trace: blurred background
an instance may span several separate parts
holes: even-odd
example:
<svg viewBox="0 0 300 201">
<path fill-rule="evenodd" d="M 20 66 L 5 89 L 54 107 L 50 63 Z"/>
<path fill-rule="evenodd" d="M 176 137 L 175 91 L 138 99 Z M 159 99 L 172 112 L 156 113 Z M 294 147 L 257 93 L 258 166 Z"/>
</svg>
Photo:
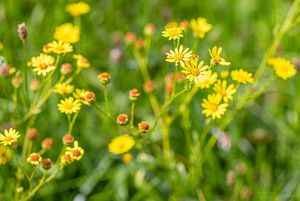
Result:
<svg viewBox="0 0 300 201">
<path fill-rule="evenodd" d="M 86 199 L 91 201 L 110 200 L 148 200 L 180 200 L 184 201 L 201 200 L 202 192 L 207 200 L 300 200 L 300 170 L 299 165 L 300 154 L 299 127 L 300 103 L 299 76 L 286 81 L 277 79 L 257 101 L 241 111 L 226 129 L 226 133 L 209 155 L 206 163 L 201 166 L 203 174 L 198 184 L 202 190 L 191 188 L 184 164 L 178 160 L 174 169 L 168 170 L 163 167 L 160 154 L 155 153 L 155 148 L 144 147 L 134 154 L 133 163 L 125 164 L 118 158 L 108 153 L 107 146 L 110 139 L 122 132 L 107 119 L 99 114 L 92 108 L 86 108 L 80 114 L 73 133 L 86 151 L 83 160 L 74 164 L 59 175 L 56 180 L 42 188 L 35 200 L 47 201 L 54 200 L 73 200 L 80 201 Z M 132 88 L 142 89 L 143 81 L 137 65 L 122 39 L 126 32 L 132 31 L 142 38 L 144 26 L 148 23 L 154 23 L 157 28 L 151 47 L 149 71 L 159 88 L 163 93 L 164 76 L 173 70 L 164 60 L 163 50 L 168 47 L 169 42 L 160 35 L 167 22 L 204 17 L 213 25 L 213 29 L 199 45 L 199 57 L 208 60 L 208 49 L 215 45 L 223 47 L 226 59 L 232 63 L 231 68 L 243 68 L 254 73 L 272 39 L 273 27 L 285 17 L 292 0 L 190 0 L 178 1 L 158 0 L 128 1 L 116 0 L 97 0 L 85 1 L 91 5 L 91 12 L 81 17 L 81 21 L 75 21 L 65 10 L 66 5 L 74 1 L 54 0 L 1 0 L 0 5 L 0 41 L 5 45 L 1 53 L 16 69 L 32 56 L 38 55 L 44 44 L 52 41 L 55 27 L 67 22 L 81 25 L 81 40 L 75 47 L 76 51 L 89 58 L 92 67 L 85 71 L 75 80 L 76 86 L 94 91 L 98 101 L 102 104 L 104 97 L 96 76 L 105 70 L 112 74 L 112 83 L 109 97 L 114 114 L 123 112 L 129 113 L 128 91 Z M 58 142 L 67 131 L 67 119 L 56 110 L 58 96 L 54 95 L 46 104 L 35 125 L 41 134 L 37 147 L 44 137 L 52 137 Z M 277 51 L 277 55 L 299 60 L 300 27 L 296 27 L 287 33 Z M 177 119 L 171 128 L 171 148 L 177 153 L 179 158 L 191 157 L 183 141 L 181 120 Z M 1 84 L 0 99 L 0 121 L 2 125 L 9 121 L 8 109 L 12 88 L 0 77 Z M 137 118 L 152 122 L 153 118 L 147 97 L 142 95 L 137 106 Z M 200 109 L 200 94 L 192 103 L 193 111 L 191 121 L 197 137 L 197 129 L 203 126 L 204 122 Z M 6 190 L 8 185 L 13 185 L 6 179 L 15 174 L 6 166 L 0 166 L 0 195 L 12 193 Z M 27 54 L 25 58 L 22 54 L 22 43 L 18 38 L 17 25 L 24 21 L 28 27 Z M 56 148 L 49 152 L 49 156 L 56 156 L 62 143 L 56 143 Z M 159 145 L 160 141 L 155 135 L 147 140 L 152 140 Z M 185 45 L 192 47 L 191 41 L 187 40 Z"/>
</svg>

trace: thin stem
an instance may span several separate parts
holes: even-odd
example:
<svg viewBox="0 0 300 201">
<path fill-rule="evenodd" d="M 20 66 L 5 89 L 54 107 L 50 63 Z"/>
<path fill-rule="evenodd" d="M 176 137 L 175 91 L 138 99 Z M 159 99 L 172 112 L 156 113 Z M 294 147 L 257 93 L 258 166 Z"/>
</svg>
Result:
<svg viewBox="0 0 300 201">
<path fill-rule="evenodd" d="M 107 85 L 104 85 L 104 92 L 105 104 L 106 112 L 110 113 L 109 112 L 109 108 L 108 95 L 108 89 Z"/>
<path fill-rule="evenodd" d="M 134 128 L 134 120 L 135 106 L 135 101 L 132 101 L 131 104 L 131 111 L 130 120 L 130 124 L 131 128 Z"/>
<path fill-rule="evenodd" d="M 179 66 L 175 65 L 175 71 L 173 75 L 174 75 L 173 80 L 173 88 L 171 98 L 173 98 L 176 92 L 176 88 L 177 76 L 178 67 Z"/>
</svg>

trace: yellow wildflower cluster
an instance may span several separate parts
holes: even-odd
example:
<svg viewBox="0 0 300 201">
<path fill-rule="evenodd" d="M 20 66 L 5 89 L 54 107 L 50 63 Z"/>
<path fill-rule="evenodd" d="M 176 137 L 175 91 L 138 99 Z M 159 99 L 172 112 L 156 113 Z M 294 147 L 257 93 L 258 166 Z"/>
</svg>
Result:
<svg viewBox="0 0 300 201">
<path fill-rule="evenodd" d="M 192 52 L 189 48 L 185 48 L 180 43 L 179 38 L 182 37 L 182 28 L 173 22 L 165 27 L 165 31 L 163 31 L 163 36 L 174 40 L 178 39 L 176 46 L 168 52 L 166 54 L 166 61 L 181 67 L 181 71 L 185 76 L 186 80 L 197 88 L 209 90 L 212 86 L 213 93 L 209 92 L 209 95 L 203 100 L 201 104 L 203 108 L 202 113 L 207 117 L 214 119 L 220 118 L 226 112 L 229 105 L 229 101 L 233 100 L 233 96 L 237 90 L 237 86 L 231 82 L 235 81 L 243 84 L 255 82 L 253 81 L 252 74 L 242 69 L 231 71 L 231 81 L 225 79 L 229 76 L 229 71 L 222 71 L 220 74 L 218 69 L 215 69 L 219 66 L 229 66 L 230 62 L 226 61 L 221 55 L 222 51 L 221 47 L 214 46 L 213 48 L 208 50 L 210 57 L 209 65 L 206 65 L 204 60 L 200 60 L 198 55 Z M 207 32 L 212 29 L 212 25 L 207 23 L 207 20 L 203 18 L 199 18 L 196 20 L 191 20 L 190 27 L 192 28 L 195 37 L 203 38 Z M 218 79 L 219 77 L 223 80 Z"/>
<path fill-rule="evenodd" d="M 268 60 L 268 64 L 272 66 L 275 72 L 275 73 L 278 77 L 284 79 L 282 80 L 286 80 L 289 78 L 293 77 L 297 72 L 296 68 L 295 67 L 291 62 L 292 61 L 279 57 L 275 57 L 277 58 L 271 58 Z"/>
</svg>

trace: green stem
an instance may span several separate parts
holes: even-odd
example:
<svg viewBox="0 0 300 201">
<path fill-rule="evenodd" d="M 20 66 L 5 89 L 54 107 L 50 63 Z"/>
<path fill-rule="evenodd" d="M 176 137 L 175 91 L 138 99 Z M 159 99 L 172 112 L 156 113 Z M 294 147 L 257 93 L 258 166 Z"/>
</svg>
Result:
<svg viewBox="0 0 300 201">
<path fill-rule="evenodd" d="M 104 92 L 105 104 L 106 112 L 110 113 L 109 112 L 109 108 L 108 95 L 108 89 L 107 85 L 104 85 Z"/>
<path fill-rule="evenodd" d="M 134 128 L 134 120 L 135 106 L 135 101 L 132 101 L 131 104 L 131 111 L 130 120 L 130 124 L 131 128 Z"/>
</svg>

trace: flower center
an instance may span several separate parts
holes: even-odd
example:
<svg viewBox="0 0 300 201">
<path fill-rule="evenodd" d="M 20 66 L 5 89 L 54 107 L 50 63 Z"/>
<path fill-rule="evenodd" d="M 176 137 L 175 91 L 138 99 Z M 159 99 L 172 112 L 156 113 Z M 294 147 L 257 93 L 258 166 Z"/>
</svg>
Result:
<svg viewBox="0 0 300 201">
<path fill-rule="evenodd" d="M 218 107 L 218 105 L 216 104 L 211 104 L 210 106 L 210 110 L 214 112 L 217 111 Z"/>
<path fill-rule="evenodd" d="M 176 61 L 181 60 L 185 57 L 184 56 L 182 53 L 178 53 L 174 55 L 174 60 Z"/>
<path fill-rule="evenodd" d="M 73 108 L 73 104 L 71 103 L 65 103 L 64 107 L 66 108 L 64 109 L 71 110 Z"/>
<path fill-rule="evenodd" d="M 178 32 L 177 28 L 173 28 L 169 30 L 169 35 L 172 36 L 177 36 L 179 34 L 179 30 Z"/>
<path fill-rule="evenodd" d="M 191 70 L 191 74 L 194 76 L 198 76 L 200 73 L 200 71 L 196 68 L 192 68 Z"/>
<path fill-rule="evenodd" d="M 47 68 L 47 65 L 45 63 L 41 63 L 40 65 L 40 69 L 42 69 L 42 70 Z"/>
<path fill-rule="evenodd" d="M 81 153 L 79 150 L 75 150 L 72 152 L 73 156 L 78 157 L 82 154 Z"/>
<path fill-rule="evenodd" d="M 12 141 L 14 139 L 10 136 L 6 136 L 5 141 L 8 142 Z"/>
<path fill-rule="evenodd" d="M 225 97 L 227 94 L 226 90 L 224 90 L 220 92 L 220 95 L 223 97 Z"/>
</svg>

